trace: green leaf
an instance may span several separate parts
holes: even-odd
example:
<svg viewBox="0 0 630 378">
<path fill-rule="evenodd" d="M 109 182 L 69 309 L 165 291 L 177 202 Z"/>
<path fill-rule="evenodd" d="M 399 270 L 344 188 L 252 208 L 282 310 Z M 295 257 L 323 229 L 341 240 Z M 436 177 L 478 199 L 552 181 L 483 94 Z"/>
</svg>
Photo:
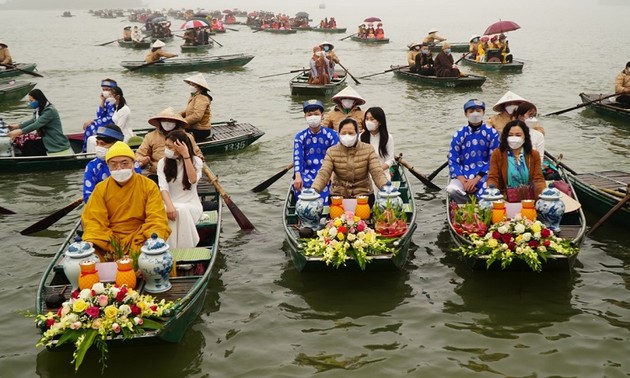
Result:
<svg viewBox="0 0 630 378">
<path fill-rule="evenodd" d="M 58 347 L 66 342 L 70 341 L 70 342 L 74 343 L 83 332 L 82 330 L 66 330 L 61 336 L 58 341 L 56 345 L 56 347 Z"/>
<path fill-rule="evenodd" d="M 163 324 L 159 322 L 146 318 L 144 318 L 143 321 L 141 328 L 147 330 L 158 330 L 163 328 Z"/>
<path fill-rule="evenodd" d="M 75 372 L 78 370 L 84 358 L 86 353 L 92 345 L 94 343 L 95 339 L 98 334 L 97 330 L 91 329 L 86 332 L 84 340 L 76 351 L 75 364 Z"/>
</svg>

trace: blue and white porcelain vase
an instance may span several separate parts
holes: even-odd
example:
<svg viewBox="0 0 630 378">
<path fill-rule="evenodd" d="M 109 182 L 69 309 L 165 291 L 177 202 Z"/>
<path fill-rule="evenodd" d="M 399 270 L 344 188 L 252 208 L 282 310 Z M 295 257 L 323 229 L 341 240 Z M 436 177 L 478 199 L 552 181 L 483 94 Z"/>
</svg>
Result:
<svg viewBox="0 0 630 378">
<path fill-rule="evenodd" d="M 320 227 L 320 220 L 323 209 L 323 199 L 313 188 L 304 188 L 298 198 L 296 205 L 296 213 L 301 222 L 302 227 L 307 227 L 312 229 L 313 231 L 317 231 Z"/>
<path fill-rule="evenodd" d="M 144 291 L 151 293 L 159 293 L 167 291 L 171 288 L 171 284 L 169 278 L 173 265 L 173 256 L 169 251 L 169 247 L 162 238 L 159 238 L 154 232 L 149 240 L 147 240 L 141 248 L 141 253 L 138 259 L 138 266 L 142 273 L 145 282 Z"/>
<path fill-rule="evenodd" d="M 487 188 L 485 189 L 483 194 L 479 203 L 480 208 L 484 210 L 489 210 L 493 208 L 492 204 L 494 201 L 503 200 L 503 196 L 498 188 L 497 188 L 492 184 Z"/>
<path fill-rule="evenodd" d="M 79 288 L 78 282 L 81 269 L 79 264 L 84 261 L 91 260 L 96 262 L 100 261 L 95 252 L 94 248 L 87 242 L 83 242 L 80 237 L 76 236 L 74 244 L 73 242 L 64 253 L 65 257 L 62 266 L 65 274 L 72 287 L 72 291 Z"/>
<path fill-rule="evenodd" d="M 561 196 L 559 190 L 554 188 L 553 184 L 551 184 L 540 195 L 535 207 L 537 212 L 537 218 L 548 228 L 555 233 L 560 233 L 560 222 L 565 211 L 565 205 L 561 200 Z"/>
<path fill-rule="evenodd" d="M 400 197 L 400 193 L 396 187 L 392 183 L 388 181 L 386 185 L 377 193 L 375 205 L 382 211 L 386 210 L 389 206 L 392 210 L 396 211 L 400 211 L 403 206 L 403 201 Z"/>
<path fill-rule="evenodd" d="M 13 148 L 11 139 L 8 134 L 10 131 L 7 124 L 0 117 L 0 157 L 10 157 L 14 156 Z"/>
</svg>

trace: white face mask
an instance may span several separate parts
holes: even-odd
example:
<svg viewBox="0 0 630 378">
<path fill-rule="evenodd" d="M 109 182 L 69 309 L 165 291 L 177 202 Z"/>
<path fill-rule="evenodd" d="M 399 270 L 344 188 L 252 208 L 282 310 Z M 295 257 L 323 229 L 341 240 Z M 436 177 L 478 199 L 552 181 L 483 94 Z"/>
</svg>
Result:
<svg viewBox="0 0 630 378">
<path fill-rule="evenodd" d="M 176 159 L 176 155 L 175 151 L 167 148 L 164 149 L 164 154 L 166 158 L 171 159 Z"/>
<path fill-rule="evenodd" d="M 348 148 L 354 146 L 356 142 L 357 136 L 356 134 L 352 135 L 350 135 L 344 134 L 346 135 L 341 135 L 340 134 L 339 139 L 343 146 L 348 147 Z"/>
<path fill-rule="evenodd" d="M 117 182 L 121 184 L 126 182 L 132 177 L 133 171 L 132 169 L 121 169 L 119 170 L 111 171 L 110 174 L 113 179 Z"/>
<path fill-rule="evenodd" d="M 481 112 L 472 112 L 467 117 L 470 124 L 474 124 L 472 125 L 478 124 L 483 121 L 483 113 Z"/>
<path fill-rule="evenodd" d="M 364 122 L 368 131 L 373 131 L 377 130 L 379 125 L 377 121 L 373 120 L 369 120 Z"/>
<path fill-rule="evenodd" d="M 514 112 L 518 107 L 518 105 L 509 105 L 505 106 L 505 109 L 508 114 L 512 115 Z"/>
<path fill-rule="evenodd" d="M 170 121 L 161 121 L 160 123 L 162 127 L 165 131 L 169 131 L 173 130 L 176 126 L 176 122 Z"/>
<path fill-rule="evenodd" d="M 106 99 L 111 97 L 111 92 L 104 90 L 103 89 L 102 93 L 101 93 L 104 98 L 106 98 Z"/>
<path fill-rule="evenodd" d="M 95 151 L 95 153 L 96 157 L 102 160 L 105 160 L 107 152 L 108 152 L 109 148 L 104 147 L 100 146 L 96 146 Z"/>
<path fill-rule="evenodd" d="M 525 124 L 530 128 L 533 128 L 537 123 L 538 122 L 536 117 L 531 117 L 524 120 Z"/>
<path fill-rule="evenodd" d="M 306 122 L 310 129 L 311 128 L 317 128 L 321 123 L 321 119 L 322 119 L 321 115 L 312 115 L 306 117 Z"/>
<path fill-rule="evenodd" d="M 351 109 L 353 106 L 355 101 L 352 99 L 343 99 L 340 101 L 343 108 L 346 109 Z"/>
<path fill-rule="evenodd" d="M 190 86 L 190 93 L 192 94 L 196 94 L 198 91 L 197 87 L 193 86 Z"/>
<path fill-rule="evenodd" d="M 517 149 L 521 147 L 524 143 L 524 138 L 516 136 L 509 136 L 507 139 L 508 144 L 511 149 Z"/>
</svg>

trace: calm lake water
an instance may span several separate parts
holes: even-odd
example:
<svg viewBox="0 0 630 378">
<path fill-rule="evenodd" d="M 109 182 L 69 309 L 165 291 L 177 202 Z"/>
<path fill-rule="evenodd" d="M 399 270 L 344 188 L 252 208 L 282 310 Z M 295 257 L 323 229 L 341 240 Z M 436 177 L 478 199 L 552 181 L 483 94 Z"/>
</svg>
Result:
<svg viewBox="0 0 630 378">
<path fill-rule="evenodd" d="M 208 163 L 241 210 L 257 227 L 257 233 L 242 234 L 227 209 L 222 227 L 221 250 L 203 312 L 180 344 L 112 349 L 105 376 L 165 377 L 362 376 L 412 376 L 416 377 L 505 376 L 620 377 L 630 373 L 630 240 L 627 227 L 605 226 L 584 243 L 575 268 L 567 273 L 524 274 L 473 272 L 458 263 L 445 225 L 444 193 L 426 190 L 421 183 L 413 180 L 418 216 L 412 255 L 405 271 L 386 273 L 318 274 L 297 272 L 283 250 L 281 210 L 290 178 L 289 174 L 259 195 L 248 190 L 290 163 L 293 135 L 305 127 L 300 99 L 289 96 L 289 75 L 261 80 L 259 76 L 285 72 L 307 66 L 312 46 L 326 38 L 333 43 L 342 62 L 356 77 L 382 71 L 405 62 L 405 44 L 418 40 L 433 26 L 452 42 L 464 41 L 500 18 L 517 21 L 523 28 L 508 35 L 515 58 L 526 62 L 522 74 L 489 74 L 483 89 L 465 91 L 422 87 L 385 74 L 366 79 L 354 87 L 367 101 L 365 107 L 382 106 L 399 152 L 420 171 L 428 174 L 444 161 L 452 133 L 465 122 L 461 105 L 470 98 L 480 98 L 491 106 L 509 89 L 537 104 L 542 114 L 579 104 L 579 92 L 610 93 L 616 76 L 629 59 L 626 6 L 612 6 L 590 1 L 534 1 L 517 5 L 481 0 L 476 5 L 398 1 L 378 6 L 356 1 L 328 3 L 326 10 L 317 9 L 318 2 L 301 1 L 272 9 L 290 14 L 308 10 L 316 23 L 325 16 L 335 16 L 340 27 L 349 27 L 349 35 L 366 16 L 382 17 L 390 45 L 366 46 L 309 31 L 286 36 L 255 33 L 245 26 L 213 38 L 225 46 L 213 48 L 210 55 L 250 52 L 257 57 L 242 69 L 209 72 L 206 76 L 213 92 L 213 120 L 234 119 L 256 125 L 267 133 L 259 142 L 241 152 L 209 157 Z M 143 58 L 146 52 L 123 49 L 116 45 L 94 46 L 118 38 L 127 22 L 121 19 L 96 19 L 84 11 L 72 11 L 77 17 L 61 18 L 59 12 L 2 11 L 2 39 L 9 44 L 15 61 L 36 62 L 43 78 L 20 76 L 19 80 L 34 80 L 59 109 L 66 132 L 79 132 L 82 122 L 94 116 L 102 78 L 115 78 L 125 91 L 135 128 L 147 126 L 146 120 L 166 107 L 184 108 L 189 91 L 182 80 L 192 73 L 155 75 L 125 72 L 119 62 Z M 11 174 L 0 174 L 0 205 L 16 211 L 17 215 L 1 216 L 0 293 L 0 377 L 52 377 L 97 376 L 100 370 L 95 354 L 89 355 L 79 374 L 73 374 L 69 353 L 53 353 L 34 347 L 39 335 L 25 312 L 34 312 L 37 283 L 53 255 L 81 213 L 75 210 L 48 230 L 33 236 L 22 236 L 17 232 L 75 199 L 80 193 L 82 171 Z M 629 170 L 630 125 L 597 117 L 589 110 L 576 110 L 560 116 L 543 118 L 548 152 L 564 155 L 564 162 L 579 172 L 616 168 Z M 0 108 L 0 116 L 11 122 L 27 117 L 26 101 Z M 447 182 L 446 171 L 435 179 L 440 186 Z M 178 38 L 165 48 L 178 53 Z M 587 213 L 590 225 L 599 219 Z"/>
</svg>

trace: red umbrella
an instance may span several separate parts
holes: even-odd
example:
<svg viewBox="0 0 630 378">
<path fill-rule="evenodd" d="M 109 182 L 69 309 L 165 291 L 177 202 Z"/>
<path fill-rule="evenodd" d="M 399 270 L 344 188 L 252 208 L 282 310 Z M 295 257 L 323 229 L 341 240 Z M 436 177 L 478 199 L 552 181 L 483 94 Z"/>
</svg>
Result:
<svg viewBox="0 0 630 378">
<path fill-rule="evenodd" d="M 194 19 L 186 22 L 180 27 L 180 29 L 199 28 L 209 27 L 209 24 L 198 19 Z"/>
<path fill-rule="evenodd" d="M 518 24 L 512 21 L 501 20 L 492 24 L 487 28 L 483 34 L 488 35 L 493 34 L 497 34 L 516 30 L 521 28 Z"/>
<path fill-rule="evenodd" d="M 372 23 L 373 22 L 381 22 L 381 19 L 376 17 L 369 17 L 364 20 L 364 22 Z"/>
</svg>

